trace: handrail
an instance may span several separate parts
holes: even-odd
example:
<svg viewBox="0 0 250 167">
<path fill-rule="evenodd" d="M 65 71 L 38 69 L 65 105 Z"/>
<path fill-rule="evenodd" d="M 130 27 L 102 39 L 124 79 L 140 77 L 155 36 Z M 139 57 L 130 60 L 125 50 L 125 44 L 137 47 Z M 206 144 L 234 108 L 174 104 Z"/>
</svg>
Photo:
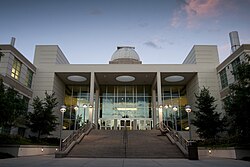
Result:
<svg viewBox="0 0 250 167">
<path fill-rule="evenodd" d="M 162 122 L 160 123 L 159 124 L 159 129 L 163 135 L 164 135 L 169 132 L 170 132 L 170 131 L 169 127 Z"/>
<path fill-rule="evenodd" d="M 164 131 L 166 135 L 166 133 L 168 133 L 170 137 L 174 140 L 177 145 L 182 151 L 185 154 L 189 153 L 188 152 L 188 147 L 189 141 L 184 138 L 181 134 L 173 129 L 169 126 L 165 125 L 162 121 L 160 124 L 159 122 L 159 128 L 162 134 Z"/>
<path fill-rule="evenodd" d="M 89 130 L 89 129 L 94 127 L 94 124 L 90 123 L 88 123 L 86 124 L 80 128 L 79 129 L 68 136 L 63 140 L 62 141 L 62 150 L 60 151 L 65 151 L 70 145 L 73 141 L 75 141 L 85 132 Z"/>
<path fill-rule="evenodd" d="M 123 139 L 124 149 L 125 153 L 124 151 L 125 159 L 127 156 L 127 152 L 128 138 L 128 134 L 127 129 L 126 127 L 123 131 Z"/>
</svg>

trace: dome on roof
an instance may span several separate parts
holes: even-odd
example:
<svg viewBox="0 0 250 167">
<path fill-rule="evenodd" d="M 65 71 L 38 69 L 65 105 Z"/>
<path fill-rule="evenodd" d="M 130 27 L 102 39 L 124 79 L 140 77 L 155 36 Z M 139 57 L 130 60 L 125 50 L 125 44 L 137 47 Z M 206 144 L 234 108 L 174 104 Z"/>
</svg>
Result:
<svg viewBox="0 0 250 167">
<path fill-rule="evenodd" d="M 138 61 L 140 61 L 139 55 L 138 55 L 134 49 L 135 49 L 134 47 L 124 46 L 120 46 L 122 47 L 117 47 L 117 49 L 113 54 L 111 58 L 111 62 L 112 61 L 119 59 L 132 59 Z"/>
</svg>

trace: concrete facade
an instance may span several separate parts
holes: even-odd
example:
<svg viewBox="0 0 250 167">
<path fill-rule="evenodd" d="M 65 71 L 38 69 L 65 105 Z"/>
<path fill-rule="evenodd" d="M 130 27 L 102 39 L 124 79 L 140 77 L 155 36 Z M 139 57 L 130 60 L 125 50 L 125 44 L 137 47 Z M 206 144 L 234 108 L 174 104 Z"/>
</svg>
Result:
<svg viewBox="0 0 250 167">
<path fill-rule="evenodd" d="M 54 45 L 38 45 L 36 48 L 34 60 L 34 65 L 38 68 L 34 78 L 33 97 L 38 96 L 43 97 L 45 91 L 51 92 L 55 92 L 60 106 L 64 104 L 65 89 L 65 85 L 80 84 L 72 82 L 67 79 L 68 76 L 77 75 L 85 77 L 87 79 L 79 85 L 89 85 L 90 92 L 89 105 L 95 105 L 89 116 L 89 120 L 95 123 L 98 123 L 99 113 L 99 103 L 97 99 L 100 85 L 123 85 L 127 84 L 131 85 L 131 83 L 121 83 L 114 80 L 118 75 L 129 75 L 133 76 L 137 79 L 132 82 L 133 85 L 150 85 L 155 95 L 156 100 L 152 99 L 152 107 L 153 115 L 152 113 L 153 127 L 161 120 L 161 115 L 159 116 L 159 105 L 165 105 L 161 98 L 162 86 L 169 85 L 179 85 L 186 86 L 188 104 L 194 108 L 195 104 L 195 97 L 194 93 L 198 93 L 203 86 L 208 87 L 212 94 L 217 100 L 219 97 L 219 85 L 216 68 L 219 64 L 217 46 L 213 45 L 195 45 L 190 52 L 182 64 L 122 64 L 118 63 L 114 64 L 113 63 L 109 64 L 70 64 L 58 46 Z M 164 79 L 169 76 L 173 76 L 174 75 L 183 76 L 184 80 L 179 82 L 173 83 L 165 81 Z M 217 103 L 218 107 L 217 108 L 218 112 L 221 105 L 218 99 Z M 60 116 L 59 109 L 56 115 Z"/>
<path fill-rule="evenodd" d="M 10 87 L 17 91 L 21 96 L 23 98 L 27 101 L 27 103 L 31 102 L 31 100 L 33 96 L 32 79 L 36 72 L 36 67 L 23 55 L 12 45 L 6 44 L 8 45 L 0 45 L 0 51 L 2 55 L 0 58 L 0 77 L 3 81 L 3 83 L 6 87 Z M 17 127 L 9 129 L 11 134 L 14 134 L 25 135 L 25 127 L 23 126 L 21 127 Z M 28 106 L 28 110 L 32 111 L 31 110 L 30 106 Z"/>
<path fill-rule="evenodd" d="M 201 88 L 205 87 L 209 88 L 211 95 L 215 97 L 218 112 L 222 112 L 222 105 L 221 100 L 223 93 L 227 88 L 222 89 L 220 79 L 220 73 L 223 68 L 227 67 L 227 73 L 230 83 L 234 82 L 229 72 L 231 68 L 230 63 L 238 57 L 242 60 L 245 54 L 250 54 L 250 45 L 242 45 L 220 65 L 219 60 L 217 46 L 213 45 L 195 45 L 185 59 L 182 64 L 143 64 L 138 55 L 134 57 L 131 55 L 123 58 L 121 52 L 116 60 L 112 54 L 112 60 L 107 64 L 70 64 L 60 48 L 56 45 L 37 45 L 35 49 L 35 55 L 33 64 L 28 61 L 20 52 L 11 45 L 0 45 L 1 52 L 5 55 L 1 57 L 0 65 L 0 72 L 5 84 L 9 86 L 12 86 L 29 99 L 36 97 L 44 98 L 44 92 L 47 91 L 49 93 L 55 92 L 58 103 L 58 107 L 55 110 L 55 114 L 59 119 L 61 115 L 59 110 L 61 105 L 65 105 L 66 95 L 69 86 L 83 86 L 87 87 L 89 96 L 85 102 L 89 106 L 83 111 L 87 113 L 88 121 L 99 124 L 101 116 L 102 104 L 100 100 L 103 95 L 103 87 L 113 86 L 113 88 L 121 86 L 146 86 L 150 88 L 149 94 L 150 112 L 152 112 L 148 118 L 151 122 L 153 128 L 164 119 L 160 106 L 165 106 L 167 100 L 163 99 L 166 87 L 171 86 L 184 87 L 186 101 L 182 105 L 190 104 L 195 111 L 195 93 L 198 93 Z M 17 80 L 11 76 L 11 71 L 13 66 L 13 62 L 16 57 L 21 63 L 20 78 Z M 33 79 L 31 87 L 25 86 L 26 75 L 28 70 L 33 72 Z M 136 79 L 131 82 L 120 82 L 115 79 L 120 76 L 131 76 Z M 182 76 L 183 80 L 175 82 L 170 82 L 165 79 L 171 76 Z M 81 82 L 75 82 L 68 79 L 71 76 L 79 76 L 87 79 Z M 135 129 L 138 122 L 133 118 L 134 123 L 131 128 Z M 52 134 L 59 137 L 59 129 Z M 115 124 L 117 124 L 117 120 L 114 120 Z M 143 54 L 141 58 L 143 59 Z"/>
<path fill-rule="evenodd" d="M 242 63 L 247 61 L 246 56 L 246 55 L 250 55 L 250 44 L 243 44 L 240 46 L 230 55 L 216 68 L 217 72 L 217 76 L 220 84 L 219 85 L 219 90 L 221 103 L 222 105 L 220 109 L 221 112 L 224 112 L 223 105 L 223 101 L 227 96 L 229 92 L 229 86 L 234 83 L 237 82 L 237 78 L 231 73 L 234 71 L 238 64 Z M 225 75 L 223 77 L 222 74 L 224 71 Z M 224 80 L 224 83 L 221 81 Z"/>
</svg>

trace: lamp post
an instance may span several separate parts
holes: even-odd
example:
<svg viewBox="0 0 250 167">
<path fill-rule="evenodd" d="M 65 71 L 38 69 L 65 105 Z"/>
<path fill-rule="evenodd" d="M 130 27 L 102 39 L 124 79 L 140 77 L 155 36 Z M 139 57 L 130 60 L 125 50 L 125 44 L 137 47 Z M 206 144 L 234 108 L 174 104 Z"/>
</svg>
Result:
<svg viewBox="0 0 250 167">
<path fill-rule="evenodd" d="M 85 125 L 85 116 L 87 105 L 85 104 L 83 104 L 84 111 L 83 118 L 83 122 Z"/>
<path fill-rule="evenodd" d="M 60 147 L 59 145 L 60 149 L 59 147 L 60 151 L 62 151 L 62 135 L 63 121 L 64 117 L 63 119 L 64 115 L 65 110 L 66 112 L 66 106 L 64 105 L 62 105 L 60 109 L 61 115 L 61 121 L 60 134 Z"/>
<path fill-rule="evenodd" d="M 176 105 L 175 107 L 174 105 L 173 110 L 175 114 L 175 129 L 177 132 L 177 121 L 176 117 L 177 113 L 176 115 L 178 109 Z"/>
<path fill-rule="evenodd" d="M 189 140 L 192 140 L 191 129 L 190 118 L 189 114 L 192 110 L 191 111 L 191 106 L 190 105 L 186 105 L 185 110 L 187 112 L 188 118 L 189 134 Z"/>
<path fill-rule="evenodd" d="M 75 119 L 74 126 L 74 130 L 76 130 L 77 114 L 79 114 L 77 112 L 79 108 L 77 105 L 74 107 L 75 113 Z"/>
</svg>

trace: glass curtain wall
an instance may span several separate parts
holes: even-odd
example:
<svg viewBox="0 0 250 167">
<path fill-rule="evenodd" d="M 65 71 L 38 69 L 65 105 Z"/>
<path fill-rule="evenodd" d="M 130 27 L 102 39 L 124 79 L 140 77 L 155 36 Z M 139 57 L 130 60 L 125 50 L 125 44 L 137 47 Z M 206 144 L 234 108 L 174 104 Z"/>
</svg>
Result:
<svg viewBox="0 0 250 167">
<path fill-rule="evenodd" d="M 131 86 L 101 86 L 100 101 L 100 111 L 99 115 L 101 119 L 101 120 L 105 120 L 106 125 L 108 123 L 112 124 L 112 125 L 109 126 L 113 126 L 112 120 L 113 121 L 115 119 L 119 120 L 124 119 L 137 120 L 147 118 L 152 118 L 151 105 L 151 88 L 150 86 L 140 85 L 135 85 Z"/>
<path fill-rule="evenodd" d="M 66 86 L 65 91 L 65 95 L 64 104 L 67 106 L 65 114 L 64 112 L 63 129 L 66 130 L 75 130 L 82 126 L 84 123 L 88 121 L 89 117 L 89 112 L 88 114 L 89 108 L 89 98 L 90 96 L 89 89 L 90 91 L 89 86 Z M 76 106 L 78 106 L 78 110 L 75 109 Z"/>
<path fill-rule="evenodd" d="M 151 90 L 149 86 L 102 86 L 101 89 L 102 90 L 100 98 L 100 118 L 107 118 L 111 119 L 118 118 L 150 118 L 152 117 L 151 110 Z"/>
<path fill-rule="evenodd" d="M 167 125 L 168 125 L 172 128 L 179 131 L 182 130 L 188 130 L 184 128 L 188 127 L 188 125 L 187 114 L 185 110 L 185 105 L 187 104 L 186 91 L 186 87 L 184 86 L 163 86 L 162 89 L 163 109 L 163 122 Z"/>
</svg>

